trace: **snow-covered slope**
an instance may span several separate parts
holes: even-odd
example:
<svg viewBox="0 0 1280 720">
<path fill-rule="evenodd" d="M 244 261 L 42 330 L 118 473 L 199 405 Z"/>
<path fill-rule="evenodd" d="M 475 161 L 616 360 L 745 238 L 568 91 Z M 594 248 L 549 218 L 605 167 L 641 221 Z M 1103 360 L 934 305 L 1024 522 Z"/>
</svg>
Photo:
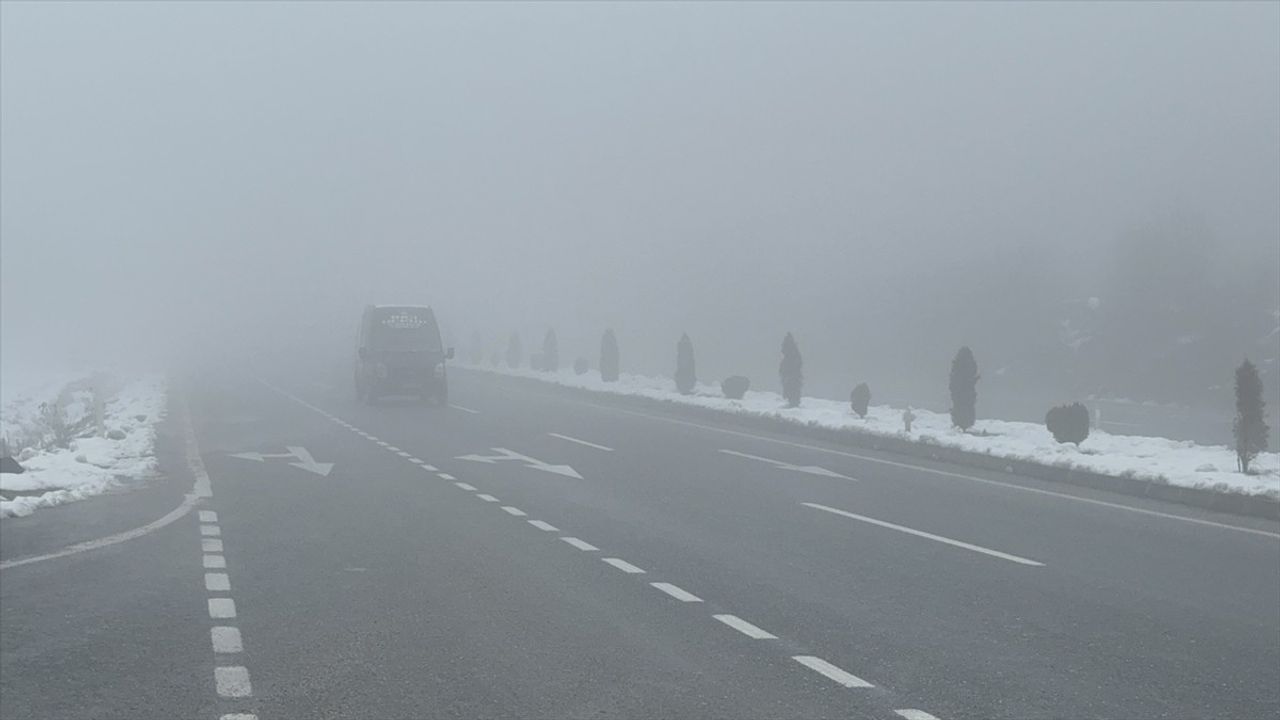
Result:
<svg viewBox="0 0 1280 720">
<path fill-rule="evenodd" d="M 1094 428 L 1080 447 L 1056 442 L 1043 424 L 981 419 L 969 434 L 953 427 L 948 414 L 915 409 L 911 433 L 904 432 L 901 407 L 871 406 L 865 420 L 854 414 L 847 402 L 805 397 L 800 408 L 787 408 L 780 394 L 750 390 L 740 402 L 723 397 L 718 386 L 699 384 L 692 396 L 680 395 L 671 379 L 623 374 L 617 383 L 604 383 L 595 371 L 579 376 L 566 369 L 556 373 L 466 365 L 470 369 L 523 377 L 591 391 L 641 397 L 723 411 L 778 419 L 802 425 L 860 432 L 906 439 L 1004 458 L 1191 487 L 1280 498 L 1280 453 L 1264 453 L 1255 460 L 1256 475 L 1237 473 L 1234 451 L 1228 447 L 1203 445 L 1157 437 L 1113 435 Z"/>
<path fill-rule="evenodd" d="M 43 382 L 6 397 L 0 411 L 0 434 L 27 472 L 20 474 L 0 474 L 0 517 L 28 515 L 37 508 L 52 506 L 103 493 L 122 480 L 144 478 L 155 471 L 155 424 L 164 416 L 167 390 L 162 377 L 143 377 L 122 383 L 106 377 L 70 376 L 55 382 Z M 103 436 L 99 436 L 94 405 L 94 386 L 103 394 Z M 52 427 L 50 408 L 61 402 L 61 431 Z"/>
</svg>

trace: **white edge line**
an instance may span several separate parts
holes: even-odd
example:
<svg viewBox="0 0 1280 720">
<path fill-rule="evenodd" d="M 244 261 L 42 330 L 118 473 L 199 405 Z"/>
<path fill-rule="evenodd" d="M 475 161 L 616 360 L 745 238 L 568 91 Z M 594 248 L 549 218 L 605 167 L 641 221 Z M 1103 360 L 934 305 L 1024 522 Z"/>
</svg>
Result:
<svg viewBox="0 0 1280 720">
<path fill-rule="evenodd" d="M 615 449 L 558 433 L 548 433 L 548 435 L 554 437 L 567 441 L 581 445 L 609 452 L 613 452 Z"/>
<path fill-rule="evenodd" d="M 823 505 L 802 501 L 802 505 L 871 524 L 909 534 L 964 549 L 1021 564 L 1031 566 L 1042 567 L 1044 563 L 980 546 L 891 523 Z"/>
<path fill-rule="evenodd" d="M 668 418 L 637 411 L 573 399 L 565 401 L 604 410 L 741 437 L 850 458 L 942 476 L 956 478 L 1003 488 L 1026 492 L 1156 517 L 1280 539 L 1280 533 L 1136 507 L 1128 505 L 1011 483 L 918 465 L 890 460 L 798 442 L 769 437 L 672 418 Z"/>
</svg>

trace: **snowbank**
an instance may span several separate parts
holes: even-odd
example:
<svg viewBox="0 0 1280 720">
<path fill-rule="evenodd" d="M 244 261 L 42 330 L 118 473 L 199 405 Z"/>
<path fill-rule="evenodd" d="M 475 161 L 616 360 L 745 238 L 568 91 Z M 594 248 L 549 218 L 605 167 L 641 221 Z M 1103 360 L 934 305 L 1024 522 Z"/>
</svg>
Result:
<svg viewBox="0 0 1280 720">
<path fill-rule="evenodd" d="M 740 402 L 724 398 L 718 386 L 699 384 L 692 396 L 676 393 L 673 379 L 623 374 L 617 383 L 604 383 L 596 372 L 578 376 L 566 369 L 556 373 L 465 365 L 468 369 L 529 378 L 580 389 L 645 398 L 791 422 L 800 425 L 853 431 L 920 442 L 998 457 L 1110 475 L 1224 492 L 1271 496 L 1280 499 L 1280 453 L 1264 453 L 1255 460 L 1256 476 L 1237 473 L 1235 452 L 1230 448 L 1162 438 L 1110 434 L 1095 428 L 1080 446 L 1058 444 L 1042 424 L 980 419 L 969 434 L 953 428 L 948 414 L 915 409 L 911 433 L 904 432 L 901 407 L 871 406 L 865 420 L 854 414 L 847 402 L 805 397 L 800 408 L 787 408 L 780 394 L 750 390 Z"/>
<path fill-rule="evenodd" d="M 26 516 L 38 508 L 54 506 L 106 492 L 123 479 L 145 478 L 155 471 L 155 423 L 164 416 L 166 388 L 162 377 L 146 377 L 121 384 L 108 376 L 71 376 L 25 388 L 11 397 L 7 391 L 0 412 L 0 434 L 27 472 L 20 474 L 0 474 L 0 516 Z M 99 436 L 94 403 L 95 387 L 103 397 L 103 436 Z"/>
</svg>

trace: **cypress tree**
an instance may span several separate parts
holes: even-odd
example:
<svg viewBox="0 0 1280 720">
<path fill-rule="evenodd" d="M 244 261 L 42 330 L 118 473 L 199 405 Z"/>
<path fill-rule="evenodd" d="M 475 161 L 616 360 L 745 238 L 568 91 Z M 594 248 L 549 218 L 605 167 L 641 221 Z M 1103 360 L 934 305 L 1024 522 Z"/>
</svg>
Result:
<svg viewBox="0 0 1280 720">
<path fill-rule="evenodd" d="M 1236 450 L 1240 472 L 1248 474 L 1251 461 L 1268 447 L 1268 427 L 1265 421 L 1265 402 L 1263 398 L 1263 386 L 1256 367 L 1253 363 L 1246 359 L 1235 371 L 1235 386 L 1236 414 L 1233 427 L 1236 444 Z"/>
<path fill-rule="evenodd" d="M 606 382 L 616 382 L 619 377 L 619 351 L 615 335 L 612 329 L 607 329 L 602 336 L 600 356 L 600 369 L 601 379 Z"/>
<path fill-rule="evenodd" d="M 858 414 L 860 418 L 865 418 L 867 414 L 871 395 L 867 383 L 861 383 L 852 390 L 850 397 L 851 407 L 854 412 Z"/>
<path fill-rule="evenodd" d="M 963 346 L 956 354 L 951 365 L 949 386 L 952 404 L 950 412 L 953 424 L 963 430 L 967 430 L 973 426 L 976 420 L 976 384 L 980 378 L 975 358 L 969 347 Z"/>
<path fill-rule="evenodd" d="M 683 334 L 677 345 L 677 352 L 675 378 L 677 388 L 680 393 L 687 395 L 693 392 L 696 382 L 696 378 L 694 352 L 691 340 L 687 334 Z"/>
<path fill-rule="evenodd" d="M 796 407 L 800 406 L 803 382 L 802 361 L 800 352 L 792 334 L 788 332 L 784 338 L 782 345 L 782 358 L 779 369 L 781 383 L 783 388 L 783 394 L 789 407 Z"/>
<path fill-rule="evenodd" d="M 558 341 L 554 329 L 548 329 L 544 338 L 541 369 L 548 372 L 557 372 L 559 367 L 558 362 Z"/>
</svg>

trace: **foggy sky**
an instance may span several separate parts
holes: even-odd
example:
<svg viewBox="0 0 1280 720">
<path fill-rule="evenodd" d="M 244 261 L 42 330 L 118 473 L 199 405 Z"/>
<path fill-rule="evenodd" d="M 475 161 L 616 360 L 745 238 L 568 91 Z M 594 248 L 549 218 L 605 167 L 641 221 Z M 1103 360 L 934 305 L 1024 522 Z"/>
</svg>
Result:
<svg viewBox="0 0 1280 720">
<path fill-rule="evenodd" d="M 929 372 L 944 380 L 949 354 L 966 341 L 993 371 L 1018 342 L 1016 310 L 1041 292 L 1063 302 L 1097 292 L 1122 238 L 1140 228 L 1195 226 L 1224 266 L 1268 267 L 1280 253 L 1280 4 L 1223 4 L 589 4 L 4 3 L 0 13 L 0 358 L 4 366 L 168 357 L 195 346 L 252 349 L 293 328 L 318 328 L 346 341 L 365 302 L 431 303 L 460 346 L 478 329 L 494 349 L 515 329 L 530 349 L 554 326 L 565 358 L 595 353 L 602 328 L 617 329 L 626 370 L 668 373 L 680 332 L 693 336 L 704 380 L 742 371 L 770 387 L 782 333 L 795 330 L 816 392 L 865 379 L 897 396 Z M 1018 267 L 1053 268 L 1059 287 L 1018 280 Z M 976 289 L 956 293 L 956 272 Z"/>
</svg>

